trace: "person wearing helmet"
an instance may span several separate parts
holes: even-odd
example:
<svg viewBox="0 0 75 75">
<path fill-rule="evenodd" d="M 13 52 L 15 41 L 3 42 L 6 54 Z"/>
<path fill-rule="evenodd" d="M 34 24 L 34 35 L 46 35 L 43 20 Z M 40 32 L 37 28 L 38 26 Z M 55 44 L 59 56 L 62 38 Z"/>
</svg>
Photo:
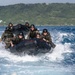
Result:
<svg viewBox="0 0 75 75">
<path fill-rule="evenodd" d="M 8 24 L 9 30 L 13 31 L 14 29 L 14 27 L 12 23 L 11 22 Z"/>
<path fill-rule="evenodd" d="M 9 43 L 11 43 L 11 47 L 13 47 L 13 46 L 18 44 L 25 39 L 24 36 L 23 32 L 20 32 L 17 36 L 13 38 L 13 40 Z"/>
<path fill-rule="evenodd" d="M 23 32 L 21 32 L 18 34 L 18 38 L 19 42 L 23 40 L 24 40 L 24 36 Z"/>
<path fill-rule="evenodd" d="M 47 29 L 43 29 L 42 35 L 41 35 L 43 40 L 47 42 L 47 43 L 51 45 L 51 47 L 55 48 L 56 45 L 52 42 L 51 36 Z"/>
<path fill-rule="evenodd" d="M 38 31 L 34 24 L 33 23 L 30 27 L 30 31 L 28 36 L 30 39 L 34 39 L 36 36 L 36 34 Z"/>
<path fill-rule="evenodd" d="M 40 33 L 36 33 L 36 37 L 37 39 L 41 39 L 41 34 Z"/>
<path fill-rule="evenodd" d="M 30 26 L 28 22 L 25 22 L 25 26 L 30 29 Z"/>
<path fill-rule="evenodd" d="M 6 45 L 5 48 L 9 48 L 10 46 L 10 42 L 14 36 L 10 29 L 8 28 L 10 27 L 6 27 L 5 31 L 4 32 L 1 37 L 1 39 L 5 44 Z"/>
<path fill-rule="evenodd" d="M 6 27 L 6 28 L 3 34 L 2 35 L 1 39 L 3 40 L 1 41 L 5 41 L 6 38 L 10 38 L 13 37 L 13 33 L 10 31 L 9 27 Z"/>
</svg>

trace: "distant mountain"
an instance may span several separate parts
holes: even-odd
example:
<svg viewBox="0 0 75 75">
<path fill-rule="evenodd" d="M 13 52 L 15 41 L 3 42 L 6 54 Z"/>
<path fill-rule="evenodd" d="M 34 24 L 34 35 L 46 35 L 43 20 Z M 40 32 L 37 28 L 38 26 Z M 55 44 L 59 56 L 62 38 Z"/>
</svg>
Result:
<svg viewBox="0 0 75 75">
<path fill-rule="evenodd" d="M 43 3 L 42 4 L 38 3 L 39 4 L 19 4 L 4 6 L 0 6 L 0 25 L 5 25 L 9 23 L 10 22 L 14 23 L 15 24 L 21 23 L 24 24 L 27 20 L 30 24 L 41 25 L 75 25 L 75 4 L 71 3 L 53 3 L 49 4 Z"/>
</svg>

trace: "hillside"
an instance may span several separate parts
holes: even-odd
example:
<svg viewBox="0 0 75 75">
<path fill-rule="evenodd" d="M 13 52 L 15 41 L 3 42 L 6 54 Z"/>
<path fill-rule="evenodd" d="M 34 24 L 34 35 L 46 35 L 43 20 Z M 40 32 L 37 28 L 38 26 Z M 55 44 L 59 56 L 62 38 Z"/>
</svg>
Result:
<svg viewBox="0 0 75 75">
<path fill-rule="evenodd" d="M 4 6 L 0 6 L 0 25 L 5 25 L 9 23 L 10 22 L 14 23 L 14 24 L 18 23 L 22 23 L 23 25 L 27 20 L 29 23 L 33 23 L 37 25 L 75 25 L 75 4 L 67 3 L 53 3 L 49 4 L 41 3 L 43 4 L 37 3 L 39 4 L 19 4 Z"/>
</svg>

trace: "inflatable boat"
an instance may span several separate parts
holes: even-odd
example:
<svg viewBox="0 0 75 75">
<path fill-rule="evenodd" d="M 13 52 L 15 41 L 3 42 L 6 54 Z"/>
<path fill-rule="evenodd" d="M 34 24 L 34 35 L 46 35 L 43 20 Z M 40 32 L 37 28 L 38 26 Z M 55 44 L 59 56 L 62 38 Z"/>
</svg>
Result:
<svg viewBox="0 0 75 75">
<path fill-rule="evenodd" d="M 43 53 L 43 54 L 48 53 L 51 49 L 51 45 L 44 41 L 45 40 L 37 39 L 26 39 L 22 41 L 14 46 L 9 48 L 9 50 L 10 52 L 15 54 L 19 54 L 19 55 L 23 53 L 23 54 L 34 55 L 40 54 Z M 25 36 L 30 30 L 28 30 L 30 29 L 25 26 L 20 24 L 19 24 L 15 26 L 13 26 L 12 30 L 13 34 L 17 35 L 18 33 L 23 32 Z"/>
<path fill-rule="evenodd" d="M 43 54 L 48 53 L 51 49 L 51 45 L 46 43 L 45 41 L 37 39 L 31 39 L 27 40 L 27 39 L 20 42 L 20 43 L 14 46 L 9 48 L 10 52 L 18 55 L 19 53 L 21 56 L 22 52 L 24 54 L 32 55 Z"/>
</svg>

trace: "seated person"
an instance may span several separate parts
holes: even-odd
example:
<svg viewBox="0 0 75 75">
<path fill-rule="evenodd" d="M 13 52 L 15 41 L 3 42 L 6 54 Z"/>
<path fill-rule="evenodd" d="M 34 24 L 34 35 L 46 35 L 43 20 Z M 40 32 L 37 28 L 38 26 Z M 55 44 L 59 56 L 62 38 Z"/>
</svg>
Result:
<svg viewBox="0 0 75 75">
<path fill-rule="evenodd" d="M 24 36 L 24 34 L 22 32 L 20 33 L 14 38 L 12 39 L 14 40 L 10 41 L 11 46 L 12 48 L 15 44 L 16 45 L 25 39 Z"/>
<path fill-rule="evenodd" d="M 5 48 L 9 48 L 10 46 L 10 42 L 14 36 L 12 32 L 9 28 L 10 27 L 6 27 L 5 31 L 4 32 L 1 37 L 1 39 L 5 44 L 6 45 Z"/>
<path fill-rule="evenodd" d="M 30 31 L 28 35 L 29 40 L 30 39 L 34 39 L 36 36 L 37 31 L 38 32 L 37 28 L 32 24 L 30 27 Z"/>
<path fill-rule="evenodd" d="M 41 39 L 41 34 L 40 33 L 36 33 L 36 37 L 37 39 Z"/>
<path fill-rule="evenodd" d="M 43 29 L 42 35 L 41 35 L 43 40 L 47 42 L 47 43 L 51 45 L 51 47 L 55 48 L 56 45 L 52 42 L 51 36 L 47 29 Z"/>
<path fill-rule="evenodd" d="M 37 48 L 45 50 L 43 49 L 51 49 L 51 47 L 47 42 L 43 40 L 40 33 L 36 33 L 36 38 L 34 38 Z"/>
<path fill-rule="evenodd" d="M 30 26 L 28 22 L 27 23 L 26 21 L 25 26 L 30 29 Z"/>
<path fill-rule="evenodd" d="M 14 27 L 12 23 L 9 23 L 8 26 L 11 31 L 15 30 L 14 29 Z"/>
<path fill-rule="evenodd" d="M 13 27 L 13 24 L 10 22 L 8 25 L 8 27 Z"/>
</svg>

